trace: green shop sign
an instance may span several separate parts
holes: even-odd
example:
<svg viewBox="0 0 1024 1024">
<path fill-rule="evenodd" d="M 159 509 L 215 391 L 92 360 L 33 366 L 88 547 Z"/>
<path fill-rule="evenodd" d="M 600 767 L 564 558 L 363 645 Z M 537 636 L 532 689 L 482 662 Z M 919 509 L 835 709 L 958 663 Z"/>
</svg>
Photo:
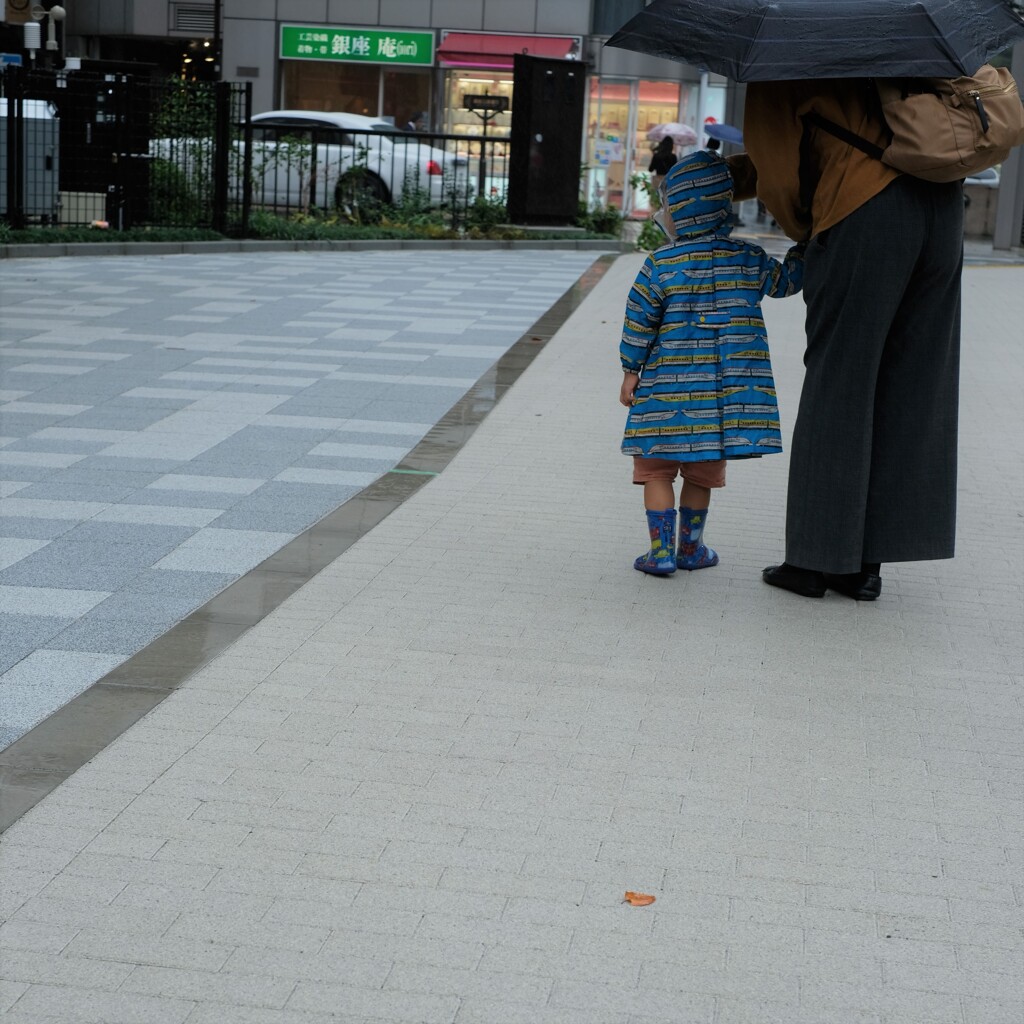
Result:
<svg viewBox="0 0 1024 1024">
<path fill-rule="evenodd" d="M 282 25 L 280 57 L 291 59 L 368 62 L 381 64 L 430 65 L 434 63 L 434 33 L 397 30 L 339 27 L 327 27 Z"/>
</svg>

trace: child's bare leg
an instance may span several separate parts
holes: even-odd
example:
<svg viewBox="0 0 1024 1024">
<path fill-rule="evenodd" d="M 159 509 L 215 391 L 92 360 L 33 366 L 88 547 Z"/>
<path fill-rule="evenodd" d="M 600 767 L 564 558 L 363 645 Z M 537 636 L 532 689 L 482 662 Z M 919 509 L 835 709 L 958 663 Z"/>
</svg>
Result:
<svg viewBox="0 0 1024 1024">
<path fill-rule="evenodd" d="M 680 506 L 691 509 L 705 510 L 709 508 L 711 493 L 709 488 L 700 486 L 684 478 L 680 496 Z M 648 508 L 653 507 L 648 504 Z"/>
<path fill-rule="evenodd" d="M 644 483 L 644 501 L 646 510 L 657 511 L 675 508 L 674 490 L 671 482 L 664 480 L 649 480 Z"/>
</svg>

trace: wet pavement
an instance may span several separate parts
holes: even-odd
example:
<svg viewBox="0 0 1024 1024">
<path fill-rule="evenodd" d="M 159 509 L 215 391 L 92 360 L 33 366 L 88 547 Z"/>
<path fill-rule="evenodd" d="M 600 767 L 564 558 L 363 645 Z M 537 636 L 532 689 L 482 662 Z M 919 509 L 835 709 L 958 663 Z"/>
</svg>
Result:
<svg viewBox="0 0 1024 1024">
<path fill-rule="evenodd" d="M 368 252 L 179 256 L 6 262 L 0 310 L 4 321 L 0 381 L 0 747 L 8 745 L 345 502 L 397 466 L 457 400 L 565 292 L 596 257 L 591 253 L 404 254 Z M 203 630 L 203 644 L 227 644 L 252 623 L 235 615 Z M 178 628 L 180 640 L 196 632 Z"/>
<path fill-rule="evenodd" d="M 732 468 L 707 530 L 723 561 L 716 568 L 657 581 L 630 569 L 646 538 L 640 503 L 621 455 L 617 340 L 625 296 L 641 256 L 594 262 L 561 310 L 539 320 L 400 463 L 228 590 L 0 753 L 0 806 L 11 823 L 0 841 L 0 1017 L 5 1023 L 166 1021 L 184 1024 L 501 1024 L 995 1024 L 1022 1016 L 1024 815 L 1020 805 L 1024 612 L 1019 331 L 1024 318 L 1024 262 L 973 246 L 965 273 L 958 554 L 952 561 L 885 566 L 882 598 L 860 605 L 832 593 L 815 602 L 764 587 L 758 572 L 781 555 L 786 455 Z M 765 303 L 785 437 L 792 427 L 802 370 L 802 302 L 794 299 Z M 622 902 L 627 889 L 656 897 L 647 907 Z"/>
</svg>

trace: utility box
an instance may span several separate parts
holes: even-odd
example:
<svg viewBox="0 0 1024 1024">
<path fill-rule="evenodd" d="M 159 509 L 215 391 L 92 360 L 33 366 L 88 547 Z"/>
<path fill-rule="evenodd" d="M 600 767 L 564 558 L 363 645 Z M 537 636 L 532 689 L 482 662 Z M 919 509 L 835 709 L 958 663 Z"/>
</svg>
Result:
<svg viewBox="0 0 1024 1024">
<path fill-rule="evenodd" d="M 969 238 L 990 238 L 994 236 L 998 195 L 998 177 L 995 187 L 985 184 L 964 184 L 965 214 L 964 235 Z"/>
<path fill-rule="evenodd" d="M 6 214 L 8 207 L 8 187 L 13 184 L 22 198 L 21 207 L 25 217 L 45 224 L 57 221 L 59 204 L 59 121 L 49 103 L 45 100 L 27 99 L 20 101 L 20 117 L 9 105 L 18 102 L 0 97 L 0 214 Z M 16 180 L 12 184 L 8 179 L 13 171 Z"/>
<path fill-rule="evenodd" d="M 523 54 L 514 54 L 514 83 L 507 206 L 510 221 L 514 224 L 535 225 L 570 225 L 575 222 L 579 207 L 583 113 L 585 100 L 586 64 L 577 61 L 541 58 Z"/>
<path fill-rule="evenodd" d="M 107 217 L 107 193 L 100 192 L 65 191 L 60 194 L 60 210 L 59 223 L 63 225 L 76 225 L 91 224 L 97 221 L 105 221 Z"/>
</svg>

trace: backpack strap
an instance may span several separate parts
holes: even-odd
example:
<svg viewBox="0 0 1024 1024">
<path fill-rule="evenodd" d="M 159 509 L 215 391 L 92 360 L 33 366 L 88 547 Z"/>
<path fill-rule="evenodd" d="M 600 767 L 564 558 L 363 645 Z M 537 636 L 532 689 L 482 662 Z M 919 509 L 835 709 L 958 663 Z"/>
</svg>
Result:
<svg viewBox="0 0 1024 1024">
<path fill-rule="evenodd" d="M 813 111 L 801 116 L 806 128 L 809 124 L 821 129 L 863 152 L 877 160 L 881 160 L 884 149 L 855 133 L 815 112 Z"/>
</svg>

